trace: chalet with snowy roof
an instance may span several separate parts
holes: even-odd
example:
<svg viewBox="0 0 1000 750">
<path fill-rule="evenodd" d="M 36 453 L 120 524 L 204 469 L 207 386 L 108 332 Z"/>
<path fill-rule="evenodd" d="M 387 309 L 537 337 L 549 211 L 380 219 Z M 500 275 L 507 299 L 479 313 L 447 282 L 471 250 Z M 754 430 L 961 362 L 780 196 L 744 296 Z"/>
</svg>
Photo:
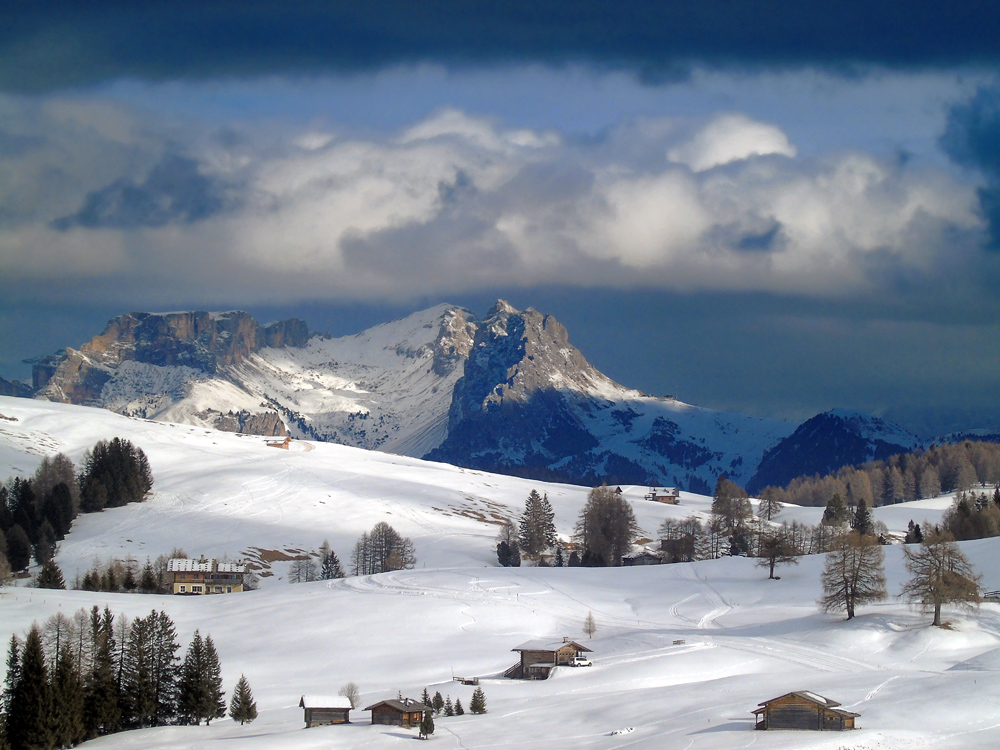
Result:
<svg viewBox="0 0 1000 750">
<path fill-rule="evenodd" d="M 518 679 L 547 679 L 554 667 L 562 665 L 570 665 L 574 658 L 580 656 L 585 652 L 592 654 L 592 650 L 564 636 L 561 640 L 531 640 L 511 650 L 520 654 L 520 662 L 505 673 L 506 676 Z"/>
<path fill-rule="evenodd" d="M 644 500 L 669 504 L 679 504 L 679 490 L 675 487 L 650 487 L 648 491 L 644 496 Z"/>
<path fill-rule="evenodd" d="M 352 707 L 350 700 L 343 696 L 333 696 L 303 695 L 300 700 L 299 707 L 304 709 L 304 717 L 306 728 L 317 726 L 350 723 L 349 713 Z"/>
<path fill-rule="evenodd" d="M 247 568 L 242 562 L 228 563 L 202 557 L 199 559 L 175 558 L 168 561 L 167 574 L 172 586 L 172 593 L 180 595 L 200 595 L 234 593 L 242 592 L 244 578 Z"/>
<path fill-rule="evenodd" d="M 759 704 L 760 708 L 753 711 L 756 718 L 755 730 L 783 729 L 841 731 L 855 729 L 855 719 L 860 715 L 837 707 L 842 704 L 810 691 L 795 691 Z"/>
<path fill-rule="evenodd" d="M 663 563 L 662 554 L 657 550 L 649 548 L 645 546 L 638 546 L 629 553 L 623 556 L 622 561 L 623 566 L 658 565 Z"/>
<path fill-rule="evenodd" d="M 404 728 L 419 728 L 424 712 L 433 710 L 433 709 L 416 700 L 408 698 L 384 700 L 367 707 L 363 710 L 372 712 L 371 724 L 400 726 Z"/>
</svg>

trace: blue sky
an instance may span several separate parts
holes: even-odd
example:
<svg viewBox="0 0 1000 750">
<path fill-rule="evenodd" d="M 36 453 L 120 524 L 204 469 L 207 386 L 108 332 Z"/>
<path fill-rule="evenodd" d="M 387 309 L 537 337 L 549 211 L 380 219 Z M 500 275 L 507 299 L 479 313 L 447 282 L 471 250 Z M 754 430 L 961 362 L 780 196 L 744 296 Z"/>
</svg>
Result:
<svg viewBox="0 0 1000 750">
<path fill-rule="evenodd" d="M 998 321 L 1000 122 L 998 13 L 990 3 L 848 3 L 821 12 L 798 3 L 403 3 L 378 0 L 366 3 L 150 3 L 123 11 L 111 4 L 42 3 L 19 11 L 0 39 L 6 53 L 0 60 L 0 377 L 27 377 L 22 360 L 85 341 L 112 316 L 128 310 L 245 308 L 264 318 L 298 314 L 317 329 L 340 334 L 444 300 L 482 312 L 498 297 L 555 314 L 594 364 L 627 385 L 709 406 L 797 419 L 837 406 L 886 414 L 925 431 L 1000 423 Z"/>
</svg>

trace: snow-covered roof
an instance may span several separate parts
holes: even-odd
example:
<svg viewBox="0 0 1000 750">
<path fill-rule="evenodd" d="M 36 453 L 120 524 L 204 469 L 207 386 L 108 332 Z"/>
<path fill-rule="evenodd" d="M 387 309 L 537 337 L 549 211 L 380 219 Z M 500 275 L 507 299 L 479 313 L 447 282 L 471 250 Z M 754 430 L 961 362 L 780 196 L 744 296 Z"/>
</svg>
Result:
<svg viewBox="0 0 1000 750">
<path fill-rule="evenodd" d="M 568 645 L 576 646 L 577 650 L 591 652 L 591 650 L 574 641 L 565 639 L 551 640 L 538 639 L 526 642 L 510 650 L 515 651 L 556 651 Z"/>
<path fill-rule="evenodd" d="M 299 706 L 303 708 L 312 709 L 332 708 L 333 709 L 352 709 L 350 699 L 344 696 L 314 695 L 302 695 Z"/>
<path fill-rule="evenodd" d="M 428 711 L 433 709 L 414 699 L 405 698 L 401 701 L 397 699 L 392 699 L 380 701 L 365 708 L 363 710 L 368 711 L 382 705 L 388 706 L 396 710 L 403 712 Z"/>
<path fill-rule="evenodd" d="M 760 706 L 764 706 L 782 698 L 792 695 L 799 697 L 832 710 L 841 705 L 839 702 L 830 699 L 813 692 L 804 690 L 802 691 L 794 691 L 765 701 L 758 704 Z M 836 712 L 844 715 L 855 716 L 859 715 L 840 709 L 836 709 Z"/>
<path fill-rule="evenodd" d="M 167 571 L 172 572 L 208 572 L 231 573 L 246 573 L 246 566 L 242 563 L 218 563 L 213 559 L 203 559 L 175 558 L 168 561 Z"/>
</svg>

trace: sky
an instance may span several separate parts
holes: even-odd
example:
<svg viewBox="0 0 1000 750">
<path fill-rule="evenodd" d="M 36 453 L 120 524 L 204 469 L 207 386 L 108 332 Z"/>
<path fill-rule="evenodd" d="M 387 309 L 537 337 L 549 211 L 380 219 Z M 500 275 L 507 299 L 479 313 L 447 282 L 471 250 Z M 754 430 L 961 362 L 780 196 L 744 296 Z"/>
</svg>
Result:
<svg viewBox="0 0 1000 750">
<path fill-rule="evenodd" d="M 18 8 L 0 36 L 0 377 L 28 379 L 31 358 L 85 342 L 113 316 L 131 310 L 246 309 L 263 321 L 297 315 L 318 330 L 340 335 L 444 301 L 484 313 L 498 297 L 556 315 L 589 360 L 624 385 L 706 406 L 797 420 L 836 406 L 883 414 L 925 434 L 1000 424 L 1000 121 L 1000 13 L 991 2 L 846 2 L 819 8 L 796 2 L 447 2 L 250 2 L 32 3 Z"/>
</svg>

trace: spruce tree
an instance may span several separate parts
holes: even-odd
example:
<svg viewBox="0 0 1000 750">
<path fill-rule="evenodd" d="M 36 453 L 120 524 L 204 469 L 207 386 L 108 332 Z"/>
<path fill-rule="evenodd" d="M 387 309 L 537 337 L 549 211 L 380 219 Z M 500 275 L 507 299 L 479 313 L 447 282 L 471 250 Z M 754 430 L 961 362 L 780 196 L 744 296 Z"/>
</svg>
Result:
<svg viewBox="0 0 1000 750">
<path fill-rule="evenodd" d="M 119 702 L 120 693 L 115 675 L 114 651 L 115 647 L 112 630 L 113 620 L 106 617 L 102 618 L 96 605 L 91 611 L 90 620 L 90 629 L 93 652 L 93 665 L 85 683 L 85 721 L 88 738 L 117 731 L 120 725 L 121 713 Z"/>
<path fill-rule="evenodd" d="M 470 712 L 473 714 L 483 714 L 487 713 L 486 698 L 482 688 L 477 686 L 472 695 L 470 703 Z"/>
<path fill-rule="evenodd" d="M 187 723 L 198 724 L 203 717 L 202 708 L 206 701 L 203 677 L 205 670 L 205 656 L 204 641 L 197 629 L 187 650 L 181 669 L 180 678 L 178 685 L 178 708 L 179 716 Z"/>
<path fill-rule="evenodd" d="M 155 573 L 153 569 L 152 564 L 148 558 L 141 572 L 138 587 L 140 592 L 147 594 L 156 593 L 159 588 Z"/>
<path fill-rule="evenodd" d="M 43 564 L 35 582 L 36 587 L 44 589 L 50 589 L 65 590 L 66 587 L 62 571 L 52 558 L 51 558 Z"/>
<path fill-rule="evenodd" d="M 427 688 L 425 687 L 422 694 L 421 699 L 422 704 L 426 706 L 432 706 L 432 701 Z"/>
<path fill-rule="evenodd" d="M 85 738 L 84 707 L 84 694 L 77 663 L 70 646 L 64 646 L 60 651 L 52 686 L 54 705 L 54 720 L 53 743 L 59 747 L 68 747 L 76 745 Z"/>
<path fill-rule="evenodd" d="M 205 706 L 206 710 L 205 714 L 206 724 L 210 724 L 211 719 L 224 717 L 226 713 L 226 704 L 224 697 L 223 683 L 221 673 L 221 665 L 211 636 L 207 636 L 205 640 L 205 648 L 207 668 L 206 675 L 207 697 Z"/>
<path fill-rule="evenodd" d="M 832 526 L 837 526 L 844 522 L 847 518 L 847 510 L 839 493 L 834 493 L 828 502 L 823 514 L 821 522 L 825 525 Z"/>
<path fill-rule="evenodd" d="M 858 501 L 854 515 L 851 521 L 851 528 L 861 536 L 867 536 L 873 534 L 873 520 L 872 515 L 864 498 L 862 498 Z"/>
<path fill-rule="evenodd" d="M 427 739 L 435 730 L 433 715 L 431 711 L 424 711 L 419 728 L 418 736 L 423 739 Z"/>
<path fill-rule="evenodd" d="M 454 706 L 454 711 L 456 716 L 464 715 L 465 712 L 461 702 L 460 698 L 456 698 Z"/>
<path fill-rule="evenodd" d="M 446 697 L 444 705 L 444 715 L 449 717 L 454 716 L 454 708 L 451 700 L 450 695 Z"/>
<path fill-rule="evenodd" d="M 257 709 L 248 680 L 246 679 L 245 675 L 242 674 L 235 688 L 229 709 L 229 716 L 235 721 L 239 721 L 241 725 L 254 721 L 257 717 Z"/>
<path fill-rule="evenodd" d="M 7 740 L 13 748 L 49 748 L 53 741 L 53 703 L 41 640 L 41 634 L 37 625 L 33 625 L 26 638 L 21 655 L 20 674 L 12 694 L 6 724 Z"/>
<path fill-rule="evenodd" d="M 444 700 L 440 692 L 438 690 L 434 695 L 432 703 L 434 710 L 436 714 L 440 714 L 444 707 Z"/>
</svg>

